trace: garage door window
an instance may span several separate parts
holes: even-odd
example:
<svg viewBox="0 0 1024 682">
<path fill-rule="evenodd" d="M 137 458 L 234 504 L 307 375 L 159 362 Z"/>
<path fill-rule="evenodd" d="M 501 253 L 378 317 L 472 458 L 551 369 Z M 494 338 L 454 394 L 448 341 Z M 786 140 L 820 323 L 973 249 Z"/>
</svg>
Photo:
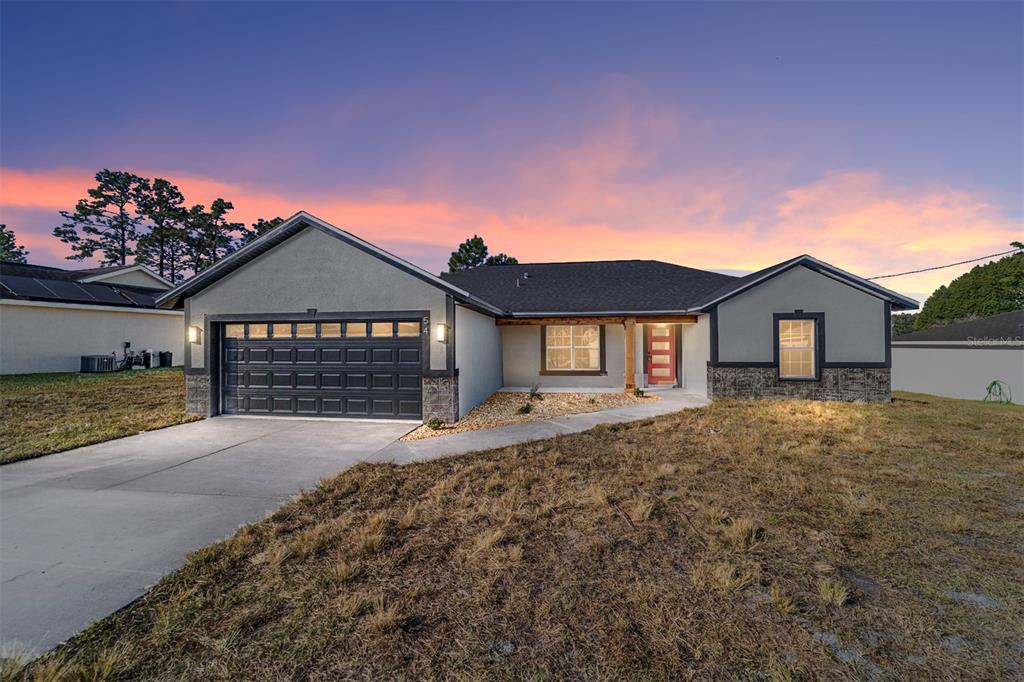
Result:
<svg viewBox="0 0 1024 682">
<path fill-rule="evenodd" d="M 341 337 L 341 323 L 337 322 L 321 323 L 321 337 L 326 338 L 336 338 Z"/>
<path fill-rule="evenodd" d="M 349 322 L 345 324 L 345 336 L 351 338 L 361 338 L 367 336 L 367 326 L 365 322 Z"/>
<path fill-rule="evenodd" d="M 289 323 L 276 323 L 272 325 L 273 338 L 277 339 L 282 338 L 291 338 L 292 334 L 292 325 Z"/>
<path fill-rule="evenodd" d="M 248 338 L 253 339 L 263 339 L 268 338 L 268 325 L 263 323 L 258 324 L 248 324 Z"/>
<path fill-rule="evenodd" d="M 376 338 L 388 338 L 394 336 L 394 323 L 390 320 L 385 322 L 372 322 L 372 336 Z"/>
<path fill-rule="evenodd" d="M 225 338 L 244 338 L 245 332 L 245 324 L 229 324 L 225 326 Z"/>
<path fill-rule="evenodd" d="M 420 332 L 420 322 L 398 322 L 398 337 L 409 337 L 418 336 Z"/>
<path fill-rule="evenodd" d="M 297 323 L 295 326 L 295 338 L 316 338 L 317 335 L 316 330 L 316 323 Z"/>
</svg>

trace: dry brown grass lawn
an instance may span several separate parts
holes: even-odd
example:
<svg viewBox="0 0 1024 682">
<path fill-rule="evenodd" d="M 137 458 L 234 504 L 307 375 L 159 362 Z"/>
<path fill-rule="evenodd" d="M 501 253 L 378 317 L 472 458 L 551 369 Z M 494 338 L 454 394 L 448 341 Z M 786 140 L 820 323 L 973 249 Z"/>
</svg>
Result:
<svg viewBox="0 0 1024 682">
<path fill-rule="evenodd" d="M 0 464 L 30 458 L 114 439 L 195 419 L 184 414 L 184 387 L 183 370 L 178 368 L 87 375 L 68 373 L 0 376 Z"/>
<path fill-rule="evenodd" d="M 1024 652 L 1024 408 L 916 396 L 888 405 L 787 402 L 724 402 L 639 423 L 604 427 L 533 444 L 411 466 L 359 465 L 225 541 L 194 553 L 183 570 L 163 580 L 144 598 L 86 631 L 35 667 L 107 666 L 115 679 L 684 679 L 897 678 L 910 679 L 1002 679 L 1022 676 Z"/>
</svg>

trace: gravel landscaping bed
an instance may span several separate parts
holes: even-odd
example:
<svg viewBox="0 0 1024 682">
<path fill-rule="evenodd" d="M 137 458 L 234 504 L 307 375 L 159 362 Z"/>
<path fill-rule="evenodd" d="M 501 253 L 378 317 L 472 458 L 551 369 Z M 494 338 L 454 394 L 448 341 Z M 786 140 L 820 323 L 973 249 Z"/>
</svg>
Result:
<svg viewBox="0 0 1024 682">
<path fill-rule="evenodd" d="M 438 429 L 433 429 L 425 424 L 403 436 L 401 440 L 408 441 L 545 419 L 573 414 L 585 413 L 661 399 L 652 395 L 637 397 L 623 392 L 605 393 L 542 393 L 531 399 L 527 392 L 498 392 L 474 408 L 457 423 L 444 425 Z M 519 413 L 525 405 L 530 405 L 529 412 Z"/>
</svg>

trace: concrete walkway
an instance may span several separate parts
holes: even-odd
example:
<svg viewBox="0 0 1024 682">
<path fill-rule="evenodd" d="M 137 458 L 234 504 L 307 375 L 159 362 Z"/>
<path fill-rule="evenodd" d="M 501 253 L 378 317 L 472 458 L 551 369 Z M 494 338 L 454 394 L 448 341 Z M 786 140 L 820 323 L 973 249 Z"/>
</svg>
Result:
<svg viewBox="0 0 1024 682">
<path fill-rule="evenodd" d="M 572 415 L 496 428 L 478 430 L 408 442 L 396 441 L 378 451 L 370 461 L 401 464 L 423 461 L 495 448 L 572 433 L 582 432 L 600 424 L 620 423 L 650 418 L 689 408 L 701 407 L 711 403 L 705 397 L 687 393 L 677 389 L 656 392 L 662 400 L 588 413 Z"/>
<path fill-rule="evenodd" d="M 163 429 L 0 467 L 0 643 L 42 652 L 140 596 L 163 575 L 182 566 L 187 553 L 232 534 L 241 525 L 258 520 L 302 490 L 314 487 L 321 478 L 338 474 L 413 428 L 415 424 L 293 419 L 217 418 Z"/>
</svg>

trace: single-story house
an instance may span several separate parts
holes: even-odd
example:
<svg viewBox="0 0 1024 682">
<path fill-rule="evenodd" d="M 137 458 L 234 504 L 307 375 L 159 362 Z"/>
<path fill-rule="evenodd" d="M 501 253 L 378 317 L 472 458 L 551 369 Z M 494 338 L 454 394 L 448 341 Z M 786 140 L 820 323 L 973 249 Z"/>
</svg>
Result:
<svg viewBox="0 0 1024 682">
<path fill-rule="evenodd" d="M 902 335 L 892 340 L 892 381 L 894 389 L 958 398 L 979 400 L 986 398 L 988 386 L 995 380 L 1001 381 L 1008 389 L 1013 402 L 1024 403 L 1024 309 L 1006 313 Z"/>
<path fill-rule="evenodd" d="M 741 278 L 655 261 L 615 261 L 487 266 L 439 277 L 302 211 L 258 239 L 160 297 L 160 306 L 183 310 L 190 343 L 186 358 L 187 410 L 200 414 L 248 414 L 455 420 L 501 388 L 591 391 L 630 391 L 637 387 L 674 387 L 713 398 L 804 398 L 876 401 L 890 400 L 890 312 L 916 308 L 916 302 L 809 256 L 800 256 Z"/>
<path fill-rule="evenodd" d="M 73 270 L 0 261 L 0 374 L 80 371 L 82 355 L 122 355 L 124 342 L 130 342 L 133 350 L 171 351 L 177 365 L 183 361 L 182 312 L 157 308 L 156 298 L 172 287 L 171 283 L 142 265 L 132 265 Z"/>
</svg>

